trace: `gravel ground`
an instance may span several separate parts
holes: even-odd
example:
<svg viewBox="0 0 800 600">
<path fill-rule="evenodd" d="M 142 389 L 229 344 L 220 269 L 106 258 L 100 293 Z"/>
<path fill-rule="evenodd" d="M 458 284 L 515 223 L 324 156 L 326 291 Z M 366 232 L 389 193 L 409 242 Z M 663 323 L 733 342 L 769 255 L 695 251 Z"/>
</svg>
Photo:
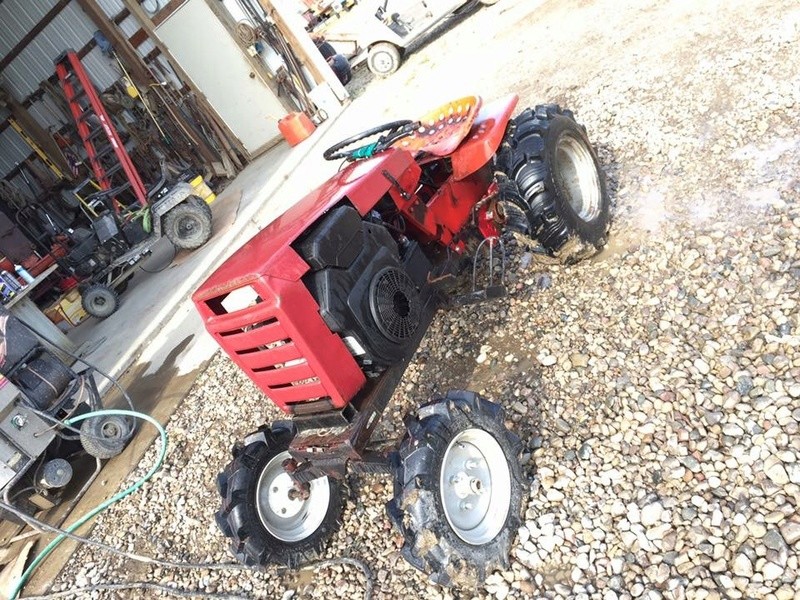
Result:
<svg viewBox="0 0 800 600">
<path fill-rule="evenodd" d="M 522 247 L 514 249 L 511 296 L 499 302 L 439 314 L 409 369 L 382 426 L 385 434 L 400 434 L 402 414 L 433 392 L 455 387 L 473 388 L 505 404 L 510 423 L 527 444 L 523 459 L 531 490 L 509 571 L 491 575 L 483 588 L 464 593 L 433 587 L 399 557 L 400 536 L 392 530 L 382 507 L 392 493 L 388 477 L 352 478 L 353 496 L 327 556 L 361 557 L 374 570 L 377 598 L 529 597 L 627 599 L 735 598 L 800 599 L 800 516 L 800 326 L 797 309 L 800 274 L 800 126 L 800 10 L 793 1 L 641 2 L 625 8 L 610 0 L 532 3 L 505 0 L 478 12 L 413 55 L 392 79 L 372 82 L 362 95 L 398 106 L 470 91 L 489 97 L 516 90 L 526 104 L 552 99 L 573 108 L 598 146 L 616 204 L 612 243 L 601 256 L 573 267 L 538 265 Z M 247 379 L 225 358 L 217 355 L 168 426 L 171 446 L 166 466 L 149 487 L 99 517 L 94 536 L 137 552 L 193 561 L 229 561 L 212 516 L 218 505 L 213 480 L 229 456 L 229 445 L 258 424 L 279 417 Z M 293 574 L 269 570 L 264 574 L 172 571 L 143 567 L 83 548 L 67 565 L 57 586 L 64 589 L 109 580 L 148 580 L 208 591 L 236 591 L 259 598 L 361 598 L 365 583 L 359 571 L 343 566 Z M 141 473 L 156 455 L 153 448 L 138 469 Z M 92 597 L 143 597 L 116 592 Z"/>
</svg>

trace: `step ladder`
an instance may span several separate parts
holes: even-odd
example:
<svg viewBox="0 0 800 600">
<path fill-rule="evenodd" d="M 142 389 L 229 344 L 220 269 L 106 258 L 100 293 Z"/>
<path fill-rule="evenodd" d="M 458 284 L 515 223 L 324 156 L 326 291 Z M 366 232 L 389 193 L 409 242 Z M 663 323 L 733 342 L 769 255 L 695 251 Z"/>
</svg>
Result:
<svg viewBox="0 0 800 600">
<path fill-rule="evenodd" d="M 83 143 L 87 157 L 97 183 L 102 190 L 119 187 L 120 183 L 112 184 L 112 178 L 118 173 L 125 178 L 133 195 L 142 207 L 147 206 L 147 190 L 99 96 L 75 51 L 68 51 L 61 55 L 55 62 L 58 79 L 67 101 L 79 135 Z M 113 204 L 115 212 L 119 213 L 121 209 L 119 201 L 115 197 Z"/>
</svg>

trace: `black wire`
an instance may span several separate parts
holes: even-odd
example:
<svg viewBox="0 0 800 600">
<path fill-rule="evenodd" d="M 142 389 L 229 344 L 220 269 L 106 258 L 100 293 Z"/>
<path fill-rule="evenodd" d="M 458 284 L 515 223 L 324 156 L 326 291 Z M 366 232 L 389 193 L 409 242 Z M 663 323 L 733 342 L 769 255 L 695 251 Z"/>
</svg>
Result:
<svg viewBox="0 0 800 600">
<path fill-rule="evenodd" d="M 6 503 L 0 500 L 0 507 L 21 519 L 31 527 L 42 532 L 59 534 L 69 539 L 105 550 L 113 554 L 139 562 L 164 568 L 204 570 L 228 570 L 261 572 L 258 568 L 247 566 L 240 563 L 197 563 L 168 561 L 140 555 L 125 551 L 96 540 L 75 534 L 43 522 L 12 505 Z M 347 557 L 338 557 L 331 559 L 325 559 L 312 562 L 305 566 L 300 570 L 315 570 L 333 565 L 344 564 L 358 568 L 363 574 L 365 578 L 364 600 L 371 600 L 373 591 L 374 581 L 372 571 L 366 563 L 358 559 Z M 49 598 L 62 597 L 64 593 L 60 596 L 53 596 L 27 597 L 45 599 Z M 215 598 L 219 597 L 210 595 L 206 597 Z"/>
</svg>

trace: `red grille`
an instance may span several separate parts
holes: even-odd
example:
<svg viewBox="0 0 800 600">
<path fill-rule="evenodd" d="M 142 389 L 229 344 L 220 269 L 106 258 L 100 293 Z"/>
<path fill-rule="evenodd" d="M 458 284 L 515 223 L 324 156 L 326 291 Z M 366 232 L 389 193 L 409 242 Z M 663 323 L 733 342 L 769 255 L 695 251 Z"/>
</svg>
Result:
<svg viewBox="0 0 800 600">
<path fill-rule="evenodd" d="M 294 404 L 328 399 L 332 408 L 342 408 L 364 383 L 364 376 L 340 338 L 329 331 L 319 315 L 319 307 L 302 283 L 268 278 L 262 278 L 249 284 L 253 292 L 254 304 L 228 313 L 224 305 L 231 293 L 196 302 L 205 321 L 206 327 L 220 345 L 270 399 L 288 413 Z"/>
</svg>

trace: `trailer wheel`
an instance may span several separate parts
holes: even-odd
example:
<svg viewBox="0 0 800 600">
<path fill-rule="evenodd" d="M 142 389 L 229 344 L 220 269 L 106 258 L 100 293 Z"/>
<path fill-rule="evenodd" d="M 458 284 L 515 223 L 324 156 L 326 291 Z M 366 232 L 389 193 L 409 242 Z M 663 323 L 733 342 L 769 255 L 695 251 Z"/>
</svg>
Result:
<svg viewBox="0 0 800 600">
<path fill-rule="evenodd" d="M 124 449 L 126 444 L 130 437 L 131 429 L 127 420 L 123 417 L 115 415 L 108 415 L 89 418 L 83 421 L 80 431 L 80 441 L 85 451 L 91 456 L 102 459 L 110 459 L 120 454 Z"/>
<path fill-rule="evenodd" d="M 389 516 L 404 535 L 405 541 L 402 553 L 408 562 L 429 575 L 434 584 L 472 587 L 483 581 L 491 569 L 507 567 L 512 540 L 519 526 L 524 490 L 518 457 L 521 446 L 519 439 L 505 427 L 502 408 L 472 392 L 451 391 L 443 398 L 438 398 L 420 408 L 416 419 L 407 419 L 407 431 L 395 459 L 394 498 L 386 505 Z"/>
<path fill-rule="evenodd" d="M 223 505 L 216 515 L 216 521 L 225 536 L 231 538 L 230 549 L 237 560 L 248 566 L 285 565 L 291 568 L 308 563 L 316 558 L 340 525 L 343 506 L 342 482 L 325 476 L 310 482 L 307 497 L 292 497 L 297 492 L 290 477 L 283 468 L 283 462 L 290 458 L 288 447 L 295 433 L 292 429 L 283 427 L 265 428 L 250 436 L 245 446 L 234 448 L 234 459 L 218 477 L 217 484 Z"/>
<path fill-rule="evenodd" d="M 186 201 L 169 210 L 164 218 L 164 232 L 168 239 L 178 248 L 184 250 L 192 250 L 198 248 L 207 242 L 212 234 L 212 220 L 209 209 L 192 202 Z"/>
<path fill-rule="evenodd" d="M 84 310 L 91 316 L 101 319 L 107 318 L 116 311 L 119 305 L 119 300 L 118 295 L 115 290 L 104 284 L 96 283 L 87 287 L 81 294 L 81 303 Z"/>
<path fill-rule="evenodd" d="M 396 46 L 387 42 L 381 42 L 374 45 L 369 49 L 367 60 L 368 67 L 372 73 L 380 77 L 386 77 L 397 71 L 401 62 L 400 52 Z"/>
<path fill-rule="evenodd" d="M 561 109 L 556 105 L 550 104 L 523 111 L 515 120 L 508 137 L 511 151 L 507 161 L 507 171 L 517 184 L 521 199 L 529 208 L 528 214 L 531 226 L 531 234 L 549 253 L 565 262 L 573 262 L 593 254 L 605 245 L 610 224 L 610 203 L 603 174 L 584 127 L 577 124 L 571 111 Z"/>
</svg>

